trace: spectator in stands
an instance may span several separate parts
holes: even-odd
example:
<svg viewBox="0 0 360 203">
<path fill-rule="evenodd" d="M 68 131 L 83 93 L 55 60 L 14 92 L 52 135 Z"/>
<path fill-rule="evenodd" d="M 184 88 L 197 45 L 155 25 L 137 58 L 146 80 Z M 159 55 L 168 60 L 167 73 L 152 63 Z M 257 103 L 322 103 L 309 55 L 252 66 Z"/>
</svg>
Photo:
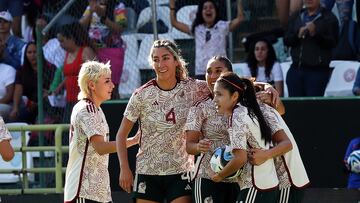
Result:
<svg viewBox="0 0 360 203">
<path fill-rule="evenodd" d="M 288 18 L 295 13 L 301 9 L 303 5 L 303 0 L 276 0 L 276 5 L 279 19 L 281 24 L 284 29 L 288 26 Z M 336 3 L 338 10 L 340 21 L 341 22 L 343 22 L 343 20 L 351 18 L 352 8 L 354 1 L 355 0 L 336 0 Z M 321 5 L 331 11 L 335 3 L 335 0 L 321 0 Z"/>
<path fill-rule="evenodd" d="M 356 78 L 353 86 L 353 90 L 352 90 L 354 95 L 359 96 L 360 96 L 360 69 L 358 69 L 356 76 Z"/>
<path fill-rule="evenodd" d="M 12 25 L 11 24 L 13 34 L 17 36 L 17 37 L 21 37 L 21 20 L 23 13 L 24 3 L 23 1 L 25 0 L 0 0 L 0 11 L 6 11 L 13 16 L 13 20 Z"/>
<path fill-rule="evenodd" d="M 4 63 L 0 63 L 0 76 L 1 74 L 0 81 L 0 116 L 2 116 L 6 121 L 7 119 L 9 114 L 11 110 L 11 103 L 13 95 L 14 89 L 14 85 L 16 70 L 12 67 Z M 6 48 L 5 49 L 4 43 L 1 43 L 1 37 L 0 39 L 0 55 L 4 52 Z"/>
<path fill-rule="evenodd" d="M 63 88 L 65 85 L 66 95 L 66 101 L 67 103 L 65 107 L 63 121 L 65 123 L 70 123 L 70 114 L 73 107 L 77 101 L 77 96 L 80 90 L 77 84 L 77 80 L 80 69 L 82 63 L 87 61 L 97 59 L 94 50 L 90 46 L 90 41 L 87 33 L 79 23 L 73 23 L 64 26 L 59 32 L 57 36 L 61 46 L 66 52 L 66 54 L 63 69 L 65 79 L 59 86 L 54 94 L 58 94 Z"/>
<path fill-rule="evenodd" d="M 22 50 L 25 44 L 25 42 L 21 40 L 21 39 L 10 33 L 11 27 L 11 26 L 13 19 L 10 13 L 6 11 L 1 11 L 0 14 L 0 41 L 1 45 L 0 46 L 4 46 L 5 44 L 5 49 L 0 56 L 0 62 L 5 63 L 17 69 L 21 67 L 21 64 Z"/>
<path fill-rule="evenodd" d="M 115 86 L 115 91 L 113 91 L 112 99 L 118 99 L 120 98 L 118 89 L 120 81 L 124 59 L 124 47 L 123 41 L 121 37 L 121 33 L 126 26 L 126 14 L 125 5 L 121 2 L 116 5 L 111 5 L 109 0 L 88 0 L 89 4 L 84 12 L 83 16 L 79 21 L 84 27 L 89 28 L 89 36 L 92 41 L 97 49 L 97 55 L 100 61 L 105 62 L 110 61 L 112 73 L 112 80 Z"/>
<path fill-rule="evenodd" d="M 277 91 L 278 91 L 280 96 L 284 95 L 283 94 L 283 78 L 282 71 L 280 65 L 277 61 L 275 51 L 272 45 L 268 40 L 264 39 L 260 39 L 252 43 L 246 60 L 248 68 L 243 70 L 243 77 L 255 77 L 257 82 L 265 82 L 270 84 L 274 86 Z"/>
<path fill-rule="evenodd" d="M 330 74 L 330 70 L 329 66 L 332 55 L 332 49 L 336 46 L 339 30 L 337 18 L 328 10 L 320 6 L 320 0 L 305 0 L 304 3 L 306 8 L 290 17 L 289 26 L 284 38 L 285 45 L 290 46 L 291 50 L 292 63 L 286 78 L 289 94 L 289 96 L 323 96 Z"/>
<path fill-rule="evenodd" d="M 10 143 L 10 141 L 12 138 L 8 130 L 5 125 L 3 118 L 0 115 L 0 155 L 4 161 L 10 161 L 14 156 L 14 151 Z"/>
<path fill-rule="evenodd" d="M 205 79 L 206 66 L 209 59 L 213 56 L 217 55 L 221 55 L 226 56 L 226 37 L 229 32 L 233 31 L 244 21 L 244 17 L 242 5 L 242 0 L 237 0 L 237 17 L 230 21 L 222 21 L 219 17 L 218 6 L 214 0 L 203 0 L 199 3 L 197 12 L 196 17 L 191 27 L 181 22 L 176 19 L 175 10 L 175 0 L 170 0 L 170 16 L 172 25 L 179 30 L 195 37 L 195 47 L 196 45 L 195 53 L 196 57 L 195 62 L 195 77 L 199 79 Z"/>
<path fill-rule="evenodd" d="M 25 122 L 30 124 L 34 124 L 36 120 L 38 110 L 37 105 L 37 73 L 36 44 L 33 42 L 31 42 L 26 45 L 25 51 L 24 64 L 16 73 L 15 85 L 15 89 L 13 97 L 13 104 L 12 109 L 10 115 L 10 119 L 14 121 L 18 121 Z M 24 104 L 23 100 L 23 95 L 27 98 Z"/>
<path fill-rule="evenodd" d="M 353 151 L 360 150 L 360 137 L 355 137 L 357 138 L 352 139 L 349 144 L 346 151 L 344 159 L 344 162 L 346 167 L 349 171 L 348 186 L 346 186 L 350 189 L 360 189 L 360 174 L 350 171 L 350 168 L 348 164 L 347 160 L 349 156 Z"/>
</svg>

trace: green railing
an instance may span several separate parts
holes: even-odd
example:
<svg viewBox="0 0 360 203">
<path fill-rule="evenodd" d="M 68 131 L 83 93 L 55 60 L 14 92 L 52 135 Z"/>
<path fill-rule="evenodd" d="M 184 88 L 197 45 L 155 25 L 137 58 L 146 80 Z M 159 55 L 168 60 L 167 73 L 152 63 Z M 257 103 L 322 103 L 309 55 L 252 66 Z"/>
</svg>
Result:
<svg viewBox="0 0 360 203">
<path fill-rule="evenodd" d="M 20 189 L 1 189 L 0 194 L 24 194 L 47 193 L 63 193 L 63 174 L 67 168 L 62 166 L 62 155 L 64 152 L 68 152 L 69 148 L 68 146 L 64 147 L 62 145 L 62 133 L 69 130 L 69 124 L 40 124 L 38 125 L 30 125 L 8 126 L 9 131 L 21 132 L 21 147 L 15 147 L 13 151 L 22 153 L 22 169 L 0 169 L 0 173 L 22 174 L 22 182 L 21 180 L 22 188 Z M 38 152 L 42 153 L 45 151 L 55 151 L 55 167 L 49 167 L 27 168 L 27 159 L 26 152 Z M 25 131 L 55 131 L 55 146 L 27 146 L 26 143 Z M 48 173 L 55 172 L 55 188 L 29 188 L 29 182 L 27 174 L 30 173 Z"/>
</svg>

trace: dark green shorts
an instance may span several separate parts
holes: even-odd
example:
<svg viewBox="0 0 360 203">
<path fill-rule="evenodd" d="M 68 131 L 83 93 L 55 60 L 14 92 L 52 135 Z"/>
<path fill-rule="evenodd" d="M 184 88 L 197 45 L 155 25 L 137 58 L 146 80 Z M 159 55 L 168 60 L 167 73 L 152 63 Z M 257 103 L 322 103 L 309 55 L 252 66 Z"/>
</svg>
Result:
<svg viewBox="0 0 360 203">
<path fill-rule="evenodd" d="M 280 190 L 276 189 L 264 191 L 258 190 L 254 187 L 250 187 L 252 188 L 249 188 L 241 190 L 239 195 L 237 199 L 237 202 L 242 203 L 278 203 L 279 191 Z"/>
<path fill-rule="evenodd" d="M 221 182 L 217 183 L 205 178 L 198 178 L 194 180 L 193 188 L 193 192 L 192 194 L 193 202 L 196 203 L 212 202 L 217 203 L 234 203 L 236 200 L 240 190 L 238 184 L 236 183 L 227 183 Z"/>
<path fill-rule="evenodd" d="M 291 186 L 293 187 L 285 188 L 281 189 L 279 193 L 279 203 L 301 203 L 304 195 L 304 189 L 298 188 Z"/>
<path fill-rule="evenodd" d="M 137 174 L 134 181 L 133 198 L 154 201 L 159 202 L 163 202 L 165 199 L 168 203 L 175 199 L 184 196 L 191 196 L 192 189 L 190 184 L 187 178 L 182 177 L 184 174 L 166 175 L 161 176 L 159 175 L 149 175 Z"/>
</svg>

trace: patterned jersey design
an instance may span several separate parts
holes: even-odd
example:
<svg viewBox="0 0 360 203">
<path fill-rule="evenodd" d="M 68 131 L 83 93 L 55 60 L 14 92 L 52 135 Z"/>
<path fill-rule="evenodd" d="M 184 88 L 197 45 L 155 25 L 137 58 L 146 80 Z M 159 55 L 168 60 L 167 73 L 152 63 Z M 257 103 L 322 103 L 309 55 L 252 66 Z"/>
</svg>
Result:
<svg viewBox="0 0 360 203">
<path fill-rule="evenodd" d="M 140 174 L 153 175 L 169 175 L 182 173 L 193 169 L 193 156 L 188 155 L 186 151 L 186 142 L 185 135 L 183 131 L 190 107 L 210 93 L 205 81 L 189 79 L 183 81 L 179 81 L 176 86 L 171 90 L 166 91 L 159 88 L 154 80 L 150 81 L 135 92 L 130 99 L 124 114 L 127 119 L 133 122 L 139 121 L 141 132 L 141 140 L 138 154 L 137 155 L 136 172 Z"/>
<path fill-rule="evenodd" d="M 104 141 L 109 141 L 109 128 L 104 114 L 101 108 L 97 108 L 90 100 L 81 100 L 74 106 L 71 117 L 71 126 L 69 134 L 70 138 L 69 149 L 69 159 L 67 167 L 64 194 L 65 201 L 70 201 L 78 197 L 82 197 L 91 200 L 102 202 L 107 202 L 112 201 L 111 195 L 110 184 L 108 169 L 108 154 L 104 155 L 99 155 L 92 146 L 90 142 L 90 138 L 95 135 L 100 135 L 104 137 Z"/>
<path fill-rule="evenodd" d="M 259 104 L 265 118 L 270 125 L 272 135 L 274 135 L 278 130 L 282 130 L 283 128 L 276 115 L 275 109 L 265 104 Z M 282 156 L 278 156 L 280 157 L 275 157 L 274 160 L 276 170 L 279 181 L 279 187 L 280 189 L 290 187 L 291 185 L 290 179 L 286 169 L 284 160 L 283 160 Z"/>
<path fill-rule="evenodd" d="M 198 173 L 197 178 L 205 178 L 210 179 L 214 174 L 210 166 L 210 160 L 213 152 L 217 147 L 221 147 L 226 145 L 230 145 L 230 140 L 229 135 L 227 131 L 227 117 L 217 114 L 216 106 L 212 99 L 209 97 L 200 103 L 199 103 L 191 108 L 188 116 L 186 125 L 185 130 L 197 131 L 202 133 L 203 138 L 207 138 L 212 142 L 210 151 L 205 154 L 200 164 L 198 169 Z M 236 180 L 225 180 L 222 182 L 236 182 Z"/>
<path fill-rule="evenodd" d="M 9 140 L 9 142 L 12 138 L 9 131 L 8 130 L 5 125 L 5 123 L 2 117 L 0 115 L 0 142 L 4 140 Z"/>
<path fill-rule="evenodd" d="M 250 146 L 251 148 L 264 149 L 264 150 L 269 149 L 270 145 L 265 143 L 261 137 L 261 133 L 258 122 L 255 116 L 250 118 L 248 110 L 245 106 L 239 105 L 234 109 L 232 119 L 231 117 L 229 131 L 231 143 L 233 148 L 242 149 L 248 150 Z M 252 166 L 248 163 L 246 163 L 238 180 L 241 189 L 245 188 L 249 188 L 253 186 L 253 182 L 252 177 L 253 177 L 252 170 Z M 267 119 L 270 129 L 274 133 L 282 127 L 273 121 L 275 118 L 267 111 L 271 111 L 271 107 L 265 106 L 261 109 L 263 114 Z M 268 170 L 271 171 L 271 169 Z"/>
</svg>

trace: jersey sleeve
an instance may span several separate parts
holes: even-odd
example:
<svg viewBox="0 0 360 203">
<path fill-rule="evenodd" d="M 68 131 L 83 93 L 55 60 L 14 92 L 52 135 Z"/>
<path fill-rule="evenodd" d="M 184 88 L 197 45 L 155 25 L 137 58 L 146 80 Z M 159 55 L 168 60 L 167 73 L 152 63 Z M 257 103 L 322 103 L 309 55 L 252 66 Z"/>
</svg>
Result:
<svg viewBox="0 0 360 203">
<path fill-rule="evenodd" d="M 2 142 L 4 140 L 11 140 L 12 138 L 10 133 L 7 128 L 6 129 L 5 123 L 2 117 L 0 115 L 0 142 Z"/>
<path fill-rule="evenodd" d="M 201 131 L 202 124 L 205 117 L 203 112 L 199 106 L 194 106 L 190 108 L 189 114 L 188 114 L 186 123 L 185 128 L 185 132 L 186 130 L 197 131 Z"/>
<path fill-rule="evenodd" d="M 283 128 L 281 124 L 277 114 L 278 114 L 275 109 L 266 104 L 261 103 L 260 106 L 262 112 L 270 128 L 272 136 L 273 135 L 278 131 L 281 130 L 283 130 Z"/>
<path fill-rule="evenodd" d="M 283 76 L 280 64 L 278 63 L 274 63 L 272 70 L 273 71 L 271 71 L 274 77 L 274 81 L 281 81 L 285 80 L 283 78 Z"/>
<path fill-rule="evenodd" d="M 235 110 L 233 116 L 231 119 L 231 129 L 232 127 L 231 133 L 229 130 L 231 146 L 234 149 L 238 149 L 247 150 L 247 138 L 251 133 L 249 126 L 248 127 L 247 123 L 243 122 L 243 116 L 236 113 L 236 111 Z"/>
<path fill-rule="evenodd" d="M 89 140 L 92 136 L 97 135 L 98 135 L 107 136 L 102 134 L 102 125 L 106 124 L 102 121 L 101 117 L 97 111 L 93 112 L 90 111 L 90 112 L 86 109 L 82 109 L 77 116 L 76 120 L 77 119 L 79 120 L 79 124 L 81 128 L 84 133 L 88 138 Z"/>
<path fill-rule="evenodd" d="M 124 112 L 124 117 L 125 117 L 132 122 L 136 122 L 138 119 L 140 115 L 141 109 L 141 105 L 142 103 L 140 93 L 134 93 L 129 100 L 129 101 L 126 108 Z"/>
<path fill-rule="evenodd" d="M 193 101 L 194 101 L 193 105 L 194 105 L 199 101 L 203 100 L 207 97 L 209 96 L 210 92 L 209 87 L 208 89 L 206 81 L 200 80 L 195 80 L 195 87 L 196 87 L 195 91 L 196 91 L 194 95 L 195 97 Z"/>
</svg>

